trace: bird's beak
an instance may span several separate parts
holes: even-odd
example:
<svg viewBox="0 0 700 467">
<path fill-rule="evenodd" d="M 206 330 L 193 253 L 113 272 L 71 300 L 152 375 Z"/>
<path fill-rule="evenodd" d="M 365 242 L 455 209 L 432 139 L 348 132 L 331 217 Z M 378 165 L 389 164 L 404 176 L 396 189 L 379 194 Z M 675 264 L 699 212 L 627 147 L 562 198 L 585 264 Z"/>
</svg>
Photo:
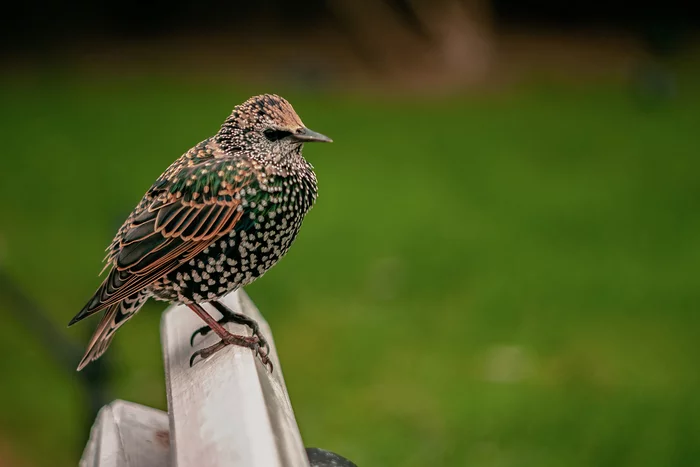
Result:
<svg viewBox="0 0 700 467">
<path fill-rule="evenodd" d="M 307 128 L 301 128 L 291 135 L 291 139 L 300 142 L 322 142 L 329 143 L 333 142 L 332 139 L 322 134 L 313 131 Z"/>
</svg>

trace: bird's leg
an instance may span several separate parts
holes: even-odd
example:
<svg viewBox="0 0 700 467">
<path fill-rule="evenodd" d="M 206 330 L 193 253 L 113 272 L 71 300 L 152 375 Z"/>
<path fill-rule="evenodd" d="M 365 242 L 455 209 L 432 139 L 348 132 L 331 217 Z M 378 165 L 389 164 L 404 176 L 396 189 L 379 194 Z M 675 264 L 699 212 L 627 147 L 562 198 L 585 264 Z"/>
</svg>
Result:
<svg viewBox="0 0 700 467">
<path fill-rule="evenodd" d="M 194 342 L 197 336 L 201 335 L 203 337 L 207 335 L 212 329 L 209 325 L 203 326 L 192 333 L 190 340 L 190 345 L 194 347 Z M 222 312 L 222 317 L 215 321 L 222 326 L 225 324 L 231 322 L 237 322 L 235 319 L 235 314 L 227 311 L 228 312 Z M 245 324 L 243 323 L 237 323 L 240 324 Z"/>
<path fill-rule="evenodd" d="M 195 352 L 190 359 L 190 367 L 198 356 L 205 359 L 228 345 L 236 345 L 249 348 L 260 355 L 262 363 L 269 366 L 272 372 L 272 365 L 267 355 L 260 352 L 260 340 L 258 336 L 244 336 L 232 334 L 207 313 L 201 305 L 193 303 L 187 306 L 194 311 L 221 339 L 221 341 L 211 346 Z"/>
<path fill-rule="evenodd" d="M 235 312 L 227 306 L 219 301 L 217 300 L 210 303 L 225 317 L 232 322 L 244 325 L 250 328 L 253 336 L 258 336 L 260 347 L 264 349 L 264 355 L 265 357 L 269 356 L 270 348 L 268 343 L 261 332 L 258 324 L 255 320 L 244 314 Z"/>
<path fill-rule="evenodd" d="M 244 314 L 235 312 L 225 305 L 217 300 L 210 302 L 223 316 L 216 322 L 221 325 L 231 322 L 247 326 L 251 329 L 253 336 L 258 336 L 260 347 L 264 349 L 264 355 L 269 355 L 270 348 L 268 343 L 260 331 L 258 323 L 253 319 Z M 197 335 L 206 336 L 212 329 L 208 326 L 203 326 L 192 334 L 190 342 L 192 346 Z"/>
</svg>

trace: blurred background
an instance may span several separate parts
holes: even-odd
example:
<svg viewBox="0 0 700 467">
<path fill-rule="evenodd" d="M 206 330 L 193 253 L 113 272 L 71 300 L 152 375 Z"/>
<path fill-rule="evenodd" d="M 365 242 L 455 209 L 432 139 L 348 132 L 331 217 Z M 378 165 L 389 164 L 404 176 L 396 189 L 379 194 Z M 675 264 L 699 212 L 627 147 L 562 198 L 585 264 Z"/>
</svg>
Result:
<svg viewBox="0 0 700 467">
<path fill-rule="evenodd" d="M 338 452 L 362 466 L 688 466 L 700 463 L 699 329 L 700 265 L 700 8 L 682 0 L 660 2 L 520 0 L 369 0 L 142 2 L 131 0 L 64 2 L 10 2 L 0 20 L 0 449 L 0 467 L 76 466 L 97 408 L 116 397 L 166 410 L 159 327 L 163 304 L 151 303 L 119 333 L 105 358 L 82 374 L 73 371 L 97 319 L 67 330 L 66 324 L 98 287 L 103 250 L 136 202 L 167 165 L 196 143 L 214 134 L 233 107 L 255 93 L 276 92 L 288 98 L 309 127 L 333 137 L 334 145 L 306 147 L 305 155 L 316 167 L 321 194 L 289 256 L 247 291 L 271 324 L 305 444 Z"/>
</svg>

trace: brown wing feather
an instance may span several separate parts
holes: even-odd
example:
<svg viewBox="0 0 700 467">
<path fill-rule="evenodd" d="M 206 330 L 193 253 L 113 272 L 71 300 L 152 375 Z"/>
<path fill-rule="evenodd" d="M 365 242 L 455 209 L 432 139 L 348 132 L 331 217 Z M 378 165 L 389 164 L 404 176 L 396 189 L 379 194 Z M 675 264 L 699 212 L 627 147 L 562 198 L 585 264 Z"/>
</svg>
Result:
<svg viewBox="0 0 700 467">
<path fill-rule="evenodd" d="M 244 174 L 236 174 L 236 186 L 229 185 L 219 193 L 200 196 L 198 202 L 184 199 L 176 193 L 162 192 L 147 203 L 140 203 L 141 211 L 132 214 L 120 231 L 111 248 L 108 260 L 111 269 L 107 277 L 86 306 L 71 320 L 72 324 L 139 292 L 152 283 L 188 261 L 204 250 L 216 239 L 229 233 L 243 214 L 235 194 L 255 180 L 254 174 L 250 171 Z"/>
<path fill-rule="evenodd" d="M 95 295 L 98 301 L 93 300 L 89 303 L 87 308 L 91 314 L 115 303 L 141 290 L 153 282 L 194 257 L 210 245 L 214 239 L 226 234 L 234 227 L 235 223 L 242 215 L 242 211 L 237 211 L 235 207 L 228 207 L 227 222 L 218 222 L 211 231 L 199 234 L 195 231 L 192 235 L 171 235 L 164 237 L 162 231 L 139 242 L 131 243 L 124 248 L 117 257 L 114 266 L 98 291 Z M 191 240 L 196 234 L 197 240 Z M 134 257 L 140 259 L 134 262 Z M 186 232 L 180 229 L 180 233 Z"/>
</svg>

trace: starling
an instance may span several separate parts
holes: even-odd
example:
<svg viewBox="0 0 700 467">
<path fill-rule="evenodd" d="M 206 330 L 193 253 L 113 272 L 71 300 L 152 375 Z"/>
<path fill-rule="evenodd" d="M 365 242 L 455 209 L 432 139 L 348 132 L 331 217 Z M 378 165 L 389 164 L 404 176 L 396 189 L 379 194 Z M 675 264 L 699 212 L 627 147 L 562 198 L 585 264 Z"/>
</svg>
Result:
<svg viewBox="0 0 700 467">
<path fill-rule="evenodd" d="M 100 311 L 105 311 L 78 366 L 79 371 L 106 351 L 116 330 L 135 314 L 149 298 L 186 305 L 208 324 L 192 336 L 213 330 L 221 339 L 217 344 L 198 351 L 192 357 L 206 358 L 227 345 L 239 345 L 253 349 L 267 365 L 269 349 L 254 320 L 227 308 L 219 299 L 229 293 L 254 281 L 275 265 L 288 250 L 299 231 L 304 217 L 317 198 L 317 180 L 312 166 L 302 156 L 302 145 L 307 142 L 332 142 L 330 138 L 306 128 L 290 104 L 280 96 L 267 94 L 253 97 L 235 108 L 216 135 L 201 142 L 179 158 L 158 178 L 123 224 L 107 250 L 105 269 L 110 269 L 107 277 L 87 304 L 70 322 L 69 326 Z M 253 336 L 233 335 L 222 326 L 226 321 L 244 324 L 252 328 Z M 224 316 L 217 321 L 201 306 L 208 302 Z"/>
</svg>

